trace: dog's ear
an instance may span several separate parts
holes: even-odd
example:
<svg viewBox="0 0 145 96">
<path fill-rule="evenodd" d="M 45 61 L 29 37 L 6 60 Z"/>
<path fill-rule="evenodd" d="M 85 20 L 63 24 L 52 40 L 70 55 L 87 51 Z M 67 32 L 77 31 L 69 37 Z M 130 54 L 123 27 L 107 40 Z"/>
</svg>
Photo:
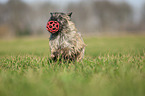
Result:
<svg viewBox="0 0 145 96">
<path fill-rule="evenodd" d="M 71 12 L 67 14 L 71 19 L 72 12 Z"/>
<path fill-rule="evenodd" d="M 52 11 L 51 13 L 50 11 L 51 17 L 53 15 Z"/>
</svg>

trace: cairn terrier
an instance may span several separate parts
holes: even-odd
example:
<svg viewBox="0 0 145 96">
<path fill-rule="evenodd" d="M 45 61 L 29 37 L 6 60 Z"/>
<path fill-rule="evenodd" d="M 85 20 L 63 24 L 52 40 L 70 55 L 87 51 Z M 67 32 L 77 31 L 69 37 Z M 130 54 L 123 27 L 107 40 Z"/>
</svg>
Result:
<svg viewBox="0 0 145 96">
<path fill-rule="evenodd" d="M 51 15 L 50 19 L 48 21 L 46 28 L 51 34 L 49 40 L 49 44 L 51 52 L 51 57 L 54 61 L 59 60 L 70 61 L 78 61 L 82 60 L 83 56 L 84 56 L 85 46 L 86 46 L 82 38 L 80 32 L 79 34 L 74 24 L 71 20 L 71 18 L 72 12 L 67 14 L 58 12 L 53 12 L 55 13 L 50 13 Z"/>
</svg>

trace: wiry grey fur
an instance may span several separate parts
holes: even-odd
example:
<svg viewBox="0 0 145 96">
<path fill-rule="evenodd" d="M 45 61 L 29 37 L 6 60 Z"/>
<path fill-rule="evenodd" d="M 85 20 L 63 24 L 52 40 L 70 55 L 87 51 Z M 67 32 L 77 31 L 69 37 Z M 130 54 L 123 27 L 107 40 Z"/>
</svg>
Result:
<svg viewBox="0 0 145 96">
<path fill-rule="evenodd" d="M 76 60 L 79 61 L 83 58 L 85 49 L 85 44 L 82 38 L 80 33 L 77 32 L 77 28 L 76 30 L 74 23 L 71 20 L 71 15 L 72 13 L 67 14 L 55 12 L 56 13 L 51 13 L 51 17 L 50 17 L 49 21 L 51 20 L 58 21 L 60 25 L 60 28 L 58 32 L 56 33 L 51 33 L 50 40 L 49 38 L 49 43 L 51 51 L 51 57 L 53 60 L 62 59 L 66 61 L 72 61 Z"/>
</svg>

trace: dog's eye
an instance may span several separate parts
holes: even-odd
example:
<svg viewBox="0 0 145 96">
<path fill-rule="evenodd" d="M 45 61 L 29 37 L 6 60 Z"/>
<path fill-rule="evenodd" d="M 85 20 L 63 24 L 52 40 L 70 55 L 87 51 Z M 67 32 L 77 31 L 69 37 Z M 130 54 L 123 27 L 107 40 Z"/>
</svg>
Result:
<svg viewBox="0 0 145 96">
<path fill-rule="evenodd" d="M 62 16 L 60 14 L 58 18 L 61 20 L 62 20 Z"/>
</svg>

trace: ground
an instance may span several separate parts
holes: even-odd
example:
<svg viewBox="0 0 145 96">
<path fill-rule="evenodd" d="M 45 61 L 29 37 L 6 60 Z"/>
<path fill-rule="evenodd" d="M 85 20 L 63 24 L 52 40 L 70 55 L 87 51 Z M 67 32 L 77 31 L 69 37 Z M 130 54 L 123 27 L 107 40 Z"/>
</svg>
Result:
<svg viewBox="0 0 145 96">
<path fill-rule="evenodd" d="M 13 40 L 0 40 L 0 96 L 60 96 L 145 96 L 145 45 L 144 40 L 145 42 L 145 36 L 125 36 L 123 37 L 85 37 L 84 40 L 87 46 L 85 52 L 85 56 L 82 62 L 76 63 L 78 62 L 72 63 L 63 63 L 59 64 L 59 62 L 55 63 L 49 60 L 50 54 L 49 46 L 49 42 L 47 38 L 32 39 L 28 38 L 21 38 Z"/>
</svg>

